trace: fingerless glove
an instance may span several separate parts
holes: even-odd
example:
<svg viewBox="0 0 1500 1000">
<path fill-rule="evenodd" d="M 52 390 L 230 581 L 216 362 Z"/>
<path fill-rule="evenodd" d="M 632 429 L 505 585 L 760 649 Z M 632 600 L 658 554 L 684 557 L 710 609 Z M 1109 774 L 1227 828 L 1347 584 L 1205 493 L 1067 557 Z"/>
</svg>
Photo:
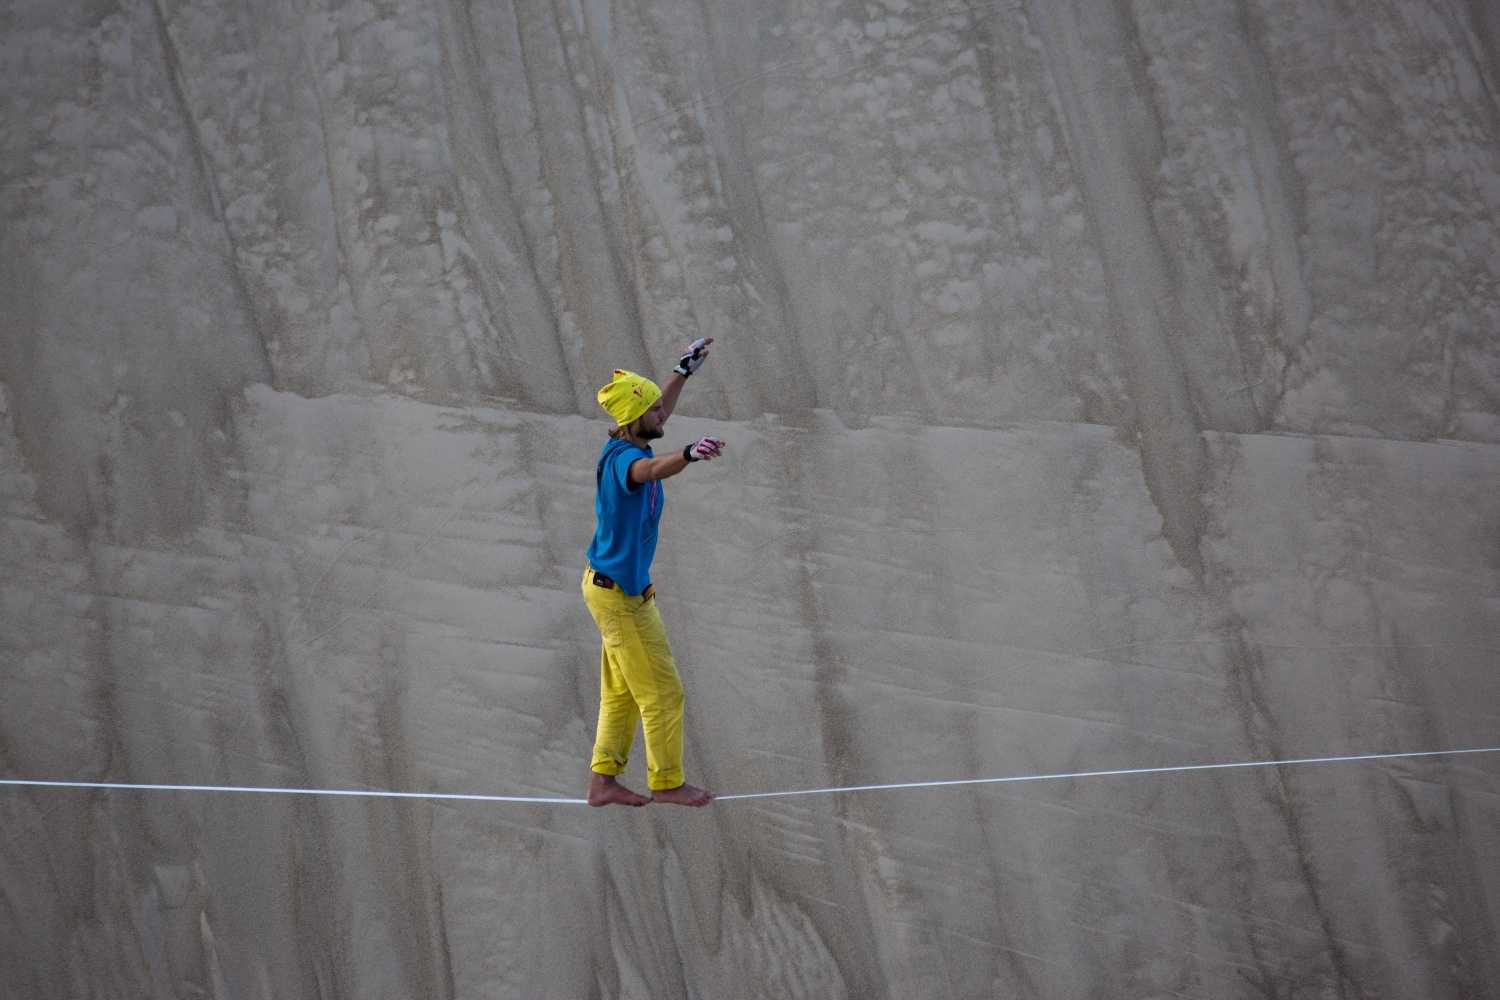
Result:
<svg viewBox="0 0 1500 1000">
<path fill-rule="evenodd" d="M 684 457 L 689 463 L 707 459 L 711 459 L 719 456 L 724 445 L 722 440 L 711 437 L 704 437 L 686 446 L 683 450 Z"/>
<path fill-rule="evenodd" d="M 706 359 L 706 353 L 705 349 L 707 342 L 706 338 L 698 338 L 689 347 L 689 352 L 681 357 L 678 364 L 673 370 L 685 377 L 691 376 L 702 364 Z"/>
</svg>

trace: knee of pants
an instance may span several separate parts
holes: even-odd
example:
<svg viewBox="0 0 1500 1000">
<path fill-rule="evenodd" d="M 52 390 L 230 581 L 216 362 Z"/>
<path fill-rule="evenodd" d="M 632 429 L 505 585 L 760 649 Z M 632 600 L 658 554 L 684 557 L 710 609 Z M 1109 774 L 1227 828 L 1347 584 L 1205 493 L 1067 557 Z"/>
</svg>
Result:
<svg viewBox="0 0 1500 1000">
<path fill-rule="evenodd" d="M 679 681 L 660 688 L 651 699 L 646 699 L 640 706 L 642 716 L 649 719 L 670 718 L 681 714 L 685 700 L 684 690 Z"/>
</svg>

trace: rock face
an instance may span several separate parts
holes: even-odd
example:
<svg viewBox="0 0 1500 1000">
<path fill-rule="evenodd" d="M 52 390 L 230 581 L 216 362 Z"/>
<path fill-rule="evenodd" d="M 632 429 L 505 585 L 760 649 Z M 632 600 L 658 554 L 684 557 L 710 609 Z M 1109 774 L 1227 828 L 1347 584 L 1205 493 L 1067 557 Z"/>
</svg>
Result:
<svg viewBox="0 0 1500 1000">
<path fill-rule="evenodd" d="M 0 49 L 0 778 L 577 796 L 584 790 L 597 698 L 598 637 L 578 595 L 604 421 L 592 393 L 615 366 L 664 374 L 684 343 L 719 338 L 668 427 L 668 444 L 711 432 L 730 441 L 726 458 L 671 479 L 655 581 L 687 689 L 689 777 L 725 793 L 1500 745 L 1500 14 L 1483 2 L 1367 5 L 1281 0 L 836 4 L 757 0 L 229 3 L 219 0 L 9 1 Z M 725 801 L 705 810 L 0 787 L 0 996 L 300 997 L 1500 998 L 1500 754 Z"/>
</svg>

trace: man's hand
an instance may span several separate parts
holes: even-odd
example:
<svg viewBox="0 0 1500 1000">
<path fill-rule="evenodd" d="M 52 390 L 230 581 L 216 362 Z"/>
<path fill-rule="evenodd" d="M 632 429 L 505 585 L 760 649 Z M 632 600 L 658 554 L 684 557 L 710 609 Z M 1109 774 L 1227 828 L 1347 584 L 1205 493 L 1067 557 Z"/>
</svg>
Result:
<svg viewBox="0 0 1500 1000">
<path fill-rule="evenodd" d="M 710 437 L 704 437 L 685 447 L 683 453 L 684 457 L 690 462 L 709 460 L 719 457 L 726 443 L 721 439 Z"/>
<path fill-rule="evenodd" d="M 709 354 L 708 347 L 715 338 L 709 337 L 707 338 L 700 338 L 691 343 L 686 352 L 680 359 L 674 371 L 686 377 L 691 376 L 702 364 Z"/>
</svg>

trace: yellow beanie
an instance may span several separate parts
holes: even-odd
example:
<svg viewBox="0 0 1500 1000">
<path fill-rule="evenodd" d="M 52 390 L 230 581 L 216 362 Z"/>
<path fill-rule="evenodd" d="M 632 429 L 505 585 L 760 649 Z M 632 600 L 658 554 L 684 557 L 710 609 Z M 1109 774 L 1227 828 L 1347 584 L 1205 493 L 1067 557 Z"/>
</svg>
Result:
<svg viewBox="0 0 1500 1000">
<path fill-rule="evenodd" d="M 662 396 L 658 385 L 645 377 L 626 370 L 614 370 L 612 381 L 598 390 L 597 401 L 620 426 L 626 426 L 640 417 Z"/>
</svg>

